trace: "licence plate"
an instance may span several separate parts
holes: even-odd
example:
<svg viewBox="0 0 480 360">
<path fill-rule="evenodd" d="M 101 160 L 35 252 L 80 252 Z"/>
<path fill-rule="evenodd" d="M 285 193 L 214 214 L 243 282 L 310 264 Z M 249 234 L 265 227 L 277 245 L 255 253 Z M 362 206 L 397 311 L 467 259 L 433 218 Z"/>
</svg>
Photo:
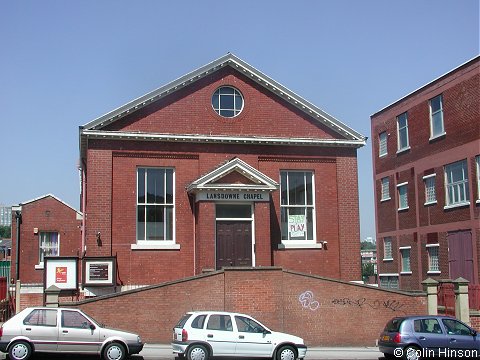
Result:
<svg viewBox="0 0 480 360">
<path fill-rule="evenodd" d="M 384 335 L 382 338 L 383 341 L 389 341 L 390 339 L 391 338 L 387 335 Z"/>
</svg>

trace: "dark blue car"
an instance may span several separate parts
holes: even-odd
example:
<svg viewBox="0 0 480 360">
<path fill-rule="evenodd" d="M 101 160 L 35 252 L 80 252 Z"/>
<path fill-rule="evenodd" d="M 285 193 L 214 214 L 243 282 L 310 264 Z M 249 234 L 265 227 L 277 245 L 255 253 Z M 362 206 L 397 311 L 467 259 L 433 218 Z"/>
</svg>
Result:
<svg viewBox="0 0 480 360">
<path fill-rule="evenodd" d="M 452 317 L 444 316 L 435 316 L 428 315 L 424 316 L 413 316 L 397 317 L 390 320 L 381 334 L 378 343 L 380 352 L 384 353 L 386 359 L 402 358 L 410 360 L 414 360 L 437 356 L 452 358 L 476 358 L 480 357 L 480 338 L 475 330 L 462 322 Z"/>
</svg>

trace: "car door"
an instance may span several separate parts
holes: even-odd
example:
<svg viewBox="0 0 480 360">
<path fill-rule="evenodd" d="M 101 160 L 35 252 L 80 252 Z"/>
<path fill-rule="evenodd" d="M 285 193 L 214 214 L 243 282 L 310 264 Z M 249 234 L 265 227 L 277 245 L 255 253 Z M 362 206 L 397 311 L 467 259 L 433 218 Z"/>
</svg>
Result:
<svg viewBox="0 0 480 360">
<path fill-rule="evenodd" d="M 461 322 L 455 319 L 442 319 L 442 322 L 447 332 L 448 348 L 453 349 L 459 350 L 472 349 L 480 350 L 479 343 L 477 339 L 478 335 L 473 336 L 472 330 L 467 326 Z"/>
<path fill-rule="evenodd" d="M 31 340 L 35 347 L 35 351 L 54 352 L 57 350 L 58 332 L 58 318 L 56 309 L 33 309 L 23 320 L 21 327 L 21 334 Z"/>
<path fill-rule="evenodd" d="M 238 336 L 236 350 L 236 356 L 241 357 L 270 357 L 273 351 L 272 339 L 272 335 L 270 331 L 266 329 L 260 324 L 254 320 L 246 316 L 236 315 L 235 318 L 235 322 L 238 332 Z"/>
<path fill-rule="evenodd" d="M 100 338 L 100 329 L 82 313 L 80 311 L 72 310 L 61 310 L 61 317 L 59 333 L 58 350 L 60 352 L 69 352 L 90 353 L 94 354 L 98 353 L 101 345 Z"/>
<path fill-rule="evenodd" d="M 416 319 L 413 321 L 414 329 L 414 335 L 418 343 L 431 356 L 434 352 L 437 356 L 440 348 L 441 349 L 448 347 L 448 341 L 445 334 L 440 325 L 438 319 L 434 318 L 426 318 L 422 319 Z"/>
<path fill-rule="evenodd" d="M 206 336 L 205 340 L 210 344 L 213 350 L 213 356 L 232 356 L 235 354 L 236 344 L 236 338 L 238 334 L 233 328 L 233 324 L 231 316 L 228 314 L 211 314 L 208 319 L 205 331 Z"/>
</svg>

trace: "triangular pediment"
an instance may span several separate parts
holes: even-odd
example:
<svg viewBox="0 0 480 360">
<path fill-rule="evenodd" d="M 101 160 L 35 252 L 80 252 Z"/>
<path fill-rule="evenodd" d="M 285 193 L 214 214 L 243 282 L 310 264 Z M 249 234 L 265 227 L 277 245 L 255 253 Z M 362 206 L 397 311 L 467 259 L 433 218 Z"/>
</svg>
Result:
<svg viewBox="0 0 480 360">
<path fill-rule="evenodd" d="M 357 132 L 316 106 L 306 100 L 231 53 L 228 53 L 218 59 L 126 104 L 80 127 L 80 145 L 82 156 L 87 145 L 87 139 L 107 139 L 178 142 L 213 143 L 239 143 L 269 145 L 348 147 L 360 148 L 366 144 L 366 137 Z M 333 135 L 328 137 L 320 137 L 307 133 L 303 136 L 283 136 L 255 134 L 242 134 L 225 136 L 221 134 L 193 133 L 173 133 L 144 131 L 143 129 L 124 130 L 114 127 L 122 120 L 135 114 L 139 114 L 141 110 L 159 103 L 186 88 L 193 89 L 198 82 L 222 71 L 227 68 L 254 82 L 272 97 L 287 103 L 320 127 L 327 129 Z"/>
<path fill-rule="evenodd" d="M 197 193 L 201 191 L 253 191 L 270 192 L 278 189 L 279 184 L 277 182 L 238 158 L 234 158 L 209 172 L 193 182 L 187 187 L 187 191 L 191 193 Z"/>
</svg>

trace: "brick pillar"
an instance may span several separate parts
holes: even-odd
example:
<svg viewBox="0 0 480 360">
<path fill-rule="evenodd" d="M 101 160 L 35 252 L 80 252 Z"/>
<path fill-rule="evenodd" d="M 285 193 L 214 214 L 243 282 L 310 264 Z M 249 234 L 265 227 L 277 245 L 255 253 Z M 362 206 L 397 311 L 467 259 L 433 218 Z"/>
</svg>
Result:
<svg viewBox="0 0 480 360">
<path fill-rule="evenodd" d="M 431 278 L 428 278 L 423 281 L 422 282 L 424 289 L 427 294 L 427 310 L 429 315 L 437 315 L 438 313 L 438 281 L 435 280 Z"/>
<path fill-rule="evenodd" d="M 453 281 L 454 285 L 455 301 L 455 314 L 456 318 L 464 322 L 465 323 L 470 325 L 469 303 L 468 294 L 468 287 L 469 281 L 461 277 L 459 277 Z"/>
</svg>

